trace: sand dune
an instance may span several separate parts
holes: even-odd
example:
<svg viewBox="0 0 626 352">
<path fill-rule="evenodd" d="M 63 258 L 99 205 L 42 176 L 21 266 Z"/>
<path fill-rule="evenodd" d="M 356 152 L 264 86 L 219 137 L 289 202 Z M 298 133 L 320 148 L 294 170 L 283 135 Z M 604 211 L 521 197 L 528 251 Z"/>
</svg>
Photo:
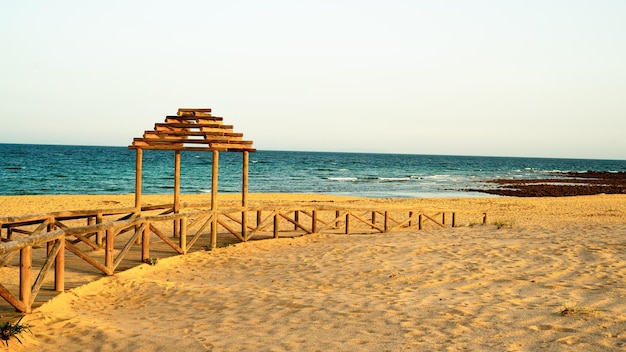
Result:
<svg viewBox="0 0 626 352">
<path fill-rule="evenodd" d="M 335 198 L 336 203 L 368 202 L 401 205 L 412 203 L 423 207 L 489 211 L 490 220 L 510 225 L 499 228 L 494 225 L 360 235 L 317 235 L 242 243 L 228 247 L 162 259 L 155 266 L 143 265 L 62 293 L 23 320 L 32 326 L 33 334 L 24 334 L 24 346 L 12 343 L 14 350 L 33 351 L 211 350 L 216 351 L 344 351 L 483 350 L 506 351 L 564 350 L 606 351 L 626 349 L 626 214 L 626 196 L 599 196 L 564 198 L 484 198 L 474 199 L 362 200 Z M 265 201 L 311 201 L 311 196 L 294 196 L 286 200 L 268 194 Z"/>
</svg>

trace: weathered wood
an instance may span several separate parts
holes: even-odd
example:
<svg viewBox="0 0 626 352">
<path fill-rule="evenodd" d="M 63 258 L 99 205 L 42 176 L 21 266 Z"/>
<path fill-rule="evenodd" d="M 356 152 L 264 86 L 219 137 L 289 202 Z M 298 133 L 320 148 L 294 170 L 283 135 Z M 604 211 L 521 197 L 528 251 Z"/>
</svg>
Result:
<svg viewBox="0 0 626 352">
<path fill-rule="evenodd" d="M 150 242 L 149 229 L 151 225 L 148 222 L 147 225 L 142 234 L 141 249 L 141 258 L 142 262 L 145 262 L 150 256 Z"/>
<path fill-rule="evenodd" d="M 63 292 L 65 287 L 65 240 L 62 238 L 56 240 L 59 244 L 59 250 L 55 258 L 55 291 L 59 292 Z"/>
<path fill-rule="evenodd" d="M 426 214 L 422 214 L 422 216 L 426 218 L 439 226 L 443 228 L 447 227 L 444 224 L 440 223 L 432 217 Z"/>
<path fill-rule="evenodd" d="M 22 238 L 15 240 L 7 242 L 0 243 L 0 255 L 11 252 L 16 251 L 28 246 L 32 247 L 33 246 L 40 245 L 46 242 L 51 241 L 55 239 L 64 237 L 64 230 L 56 230 L 52 232 L 48 232 L 40 234 Z"/>
<path fill-rule="evenodd" d="M 50 217 L 40 224 L 35 230 L 30 233 L 30 235 L 38 234 L 39 233 L 45 229 L 48 229 L 48 226 L 55 222 L 54 218 Z"/>
<path fill-rule="evenodd" d="M 155 129 L 162 127 L 184 128 L 185 129 L 199 129 L 204 127 L 209 128 L 217 128 L 227 130 L 233 130 L 234 126 L 232 125 L 225 125 L 218 123 L 196 123 L 192 124 L 186 123 L 155 123 Z"/>
<path fill-rule="evenodd" d="M 66 249 L 81 259 L 107 275 L 112 275 L 112 271 L 104 265 L 88 255 L 84 253 L 70 242 L 66 240 L 65 245 Z"/>
<path fill-rule="evenodd" d="M 186 244 L 187 236 L 187 224 L 188 220 L 187 217 L 184 217 L 180 219 L 180 228 L 179 247 L 182 249 L 183 253 L 181 254 L 186 254 L 187 252 L 187 242 Z"/>
<path fill-rule="evenodd" d="M 219 224 L 233 235 L 243 242 L 245 241 L 243 237 L 234 229 L 229 226 L 224 222 L 223 221 L 218 219 L 218 224 Z"/>
<path fill-rule="evenodd" d="M 257 227 L 252 230 L 252 231 L 248 233 L 248 239 L 252 238 L 252 236 L 256 233 L 261 231 L 270 224 L 277 213 L 277 210 L 273 210 L 265 219 L 259 223 L 258 218 L 257 219 Z M 260 214 L 260 211 L 257 213 Z"/>
<path fill-rule="evenodd" d="M 177 114 L 180 115 L 184 115 L 184 114 L 196 116 L 197 113 L 204 114 L 210 114 L 213 110 L 209 108 L 179 108 Z"/>
<path fill-rule="evenodd" d="M 279 238 L 279 221 L 280 215 L 279 217 L 279 212 L 275 212 L 274 217 L 274 223 L 273 238 Z"/>
<path fill-rule="evenodd" d="M 247 201 L 248 197 L 249 179 L 249 152 L 245 151 L 242 154 L 242 193 L 241 204 L 243 209 L 241 219 L 241 234 L 245 242 L 247 229 L 247 208 L 248 204 Z"/>
<path fill-rule="evenodd" d="M 386 211 L 384 213 L 384 224 L 383 229 L 384 227 L 384 232 L 388 232 L 389 225 L 389 221 L 390 217 L 389 218 L 389 213 L 390 212 Z"/>
<path fill-rule="evenodd" d="M 0 285 L 0 297 L 4 298 L 6 301 L 19 311 L 25 313 L 29 310 L 28 309 L 27 305 L 17 297 L 16 297 L 7 289 L 1 284 Z"/>
<path fill-rule="evenodd" d="M 98 244 L 93 242 L 88 238 L 77 233 L 73 234 L 73 236 L 77 238 L 77 239 L 91 247 L 96 250 L 100 248 Z"/>
<path fill-rule="evenodd" d="M 143 231 L 144 231 L 145 227 L 145 223 L 142 223 L 139 227 L 139 228 L 135 230 L 134 234 L 129 238 L 127 242 L 117 255 L 113 263 L 112 269 L 113 271 L 117 268 L 136 240 Z"/>
<path fill-rule="evenodd" d="M 384 232 L 384 229 L 376 224 L 372 222 L 369 221 L 362 216 L 357 215 L 359 214 L 352 213 L 352 216 L 363 223 L 370 226 L 372 229 L 376 229 L 381 232 Z"/>
<path fill-rule="evenodd" d="M 320 232 L 321 232 L 325 230 L 329 227 L 334 227 L 336 223 L 340 221 L 348 212 L 349 211 L 342 211 L 344 212 L 338 211 L 336 211 L 335 215 L 336 215 L 335 219 L 328 222 L 321 228 L 317 231 Z"/>
<path fill-rule="evenodd" d="M 135 211 L 141 212 L 142 196 L 142 165 L 143 153 L 141 148 L 136 148 L 136 167 L 135 190 Z"/>
<path fill-rule="evenodd" d="M 203 233 L 206 228 L 211 224 L 213 223 L 213 217 L 217 215 L 215 213 L 211 213 L 211 214 L 201 227 L 197 231 L 190 241 L 189 242 L 187 246 L 189 246 L 186 248 L 191 248 Z"/>
<path fill-rule="evenodd" d="M 172 248 L 178 252 L 178 253 L 183 254 L 185 251 L 172 241 L 165 235 L 155 227 L 151 224 L 149 226 L 150 231 L 152 232 Z"/>
<path fill-rule="evenodd" d="M 211 138 L 216 137 L 226 137 L 241 138 L 245 135 L 242 133 L 232 132 L 219 128 L 213 128 L 201 127 L 200 131 L 178 130 L 174 130 L 162 129 L 155 131 L 144 131 L 144 138 L 153 135 L 164 137 L 171 136 L 179 136 L 200 137 L 211 136 Z"/>
<path fill-rule="evenodd" d="M 34 301 L 40 289 L 47 274 L 54 263 L 61 247 L 61 242 L 64 241 L 56 240 L 47 255 L 46 259 L 33 285 L 32 291 L 31 302 L 31 306 Z"/>
<path fill-rule="evenodd" d="M 294 231 L 300 229 L 304 231 L 308 234 L 312 233 L 312 231 L 308 229 L 297 220 L 289 218 L 289 217 L 284 214 L 279 212 L 279 216 L 285 219 L 291 223 L 294 224 Z"/>
<path fill-rule="evenodd" d="M 304 214 L 312 218 L 312 223 L 315 224 L 315 229 L 317 229 L 317 224 L 318 222 L 324 225 L 328 224 L 327 223 L 317 217 L 317 210 L 321 211 L 324 209 L 317 209 L 309 211 L 305 210 L 301 210 L 300 213 Z M 312 230 L 314 234 L 316 231 L 316 230 Z M 315 217 L 314 215 L 315 213 Z"/>
<path fill-rule="evenodd" d="M 180 211 L 180 178 L 181 156 L 181 151 L 177 149 L 174 153 L 174 203 L 173 209 L 175 214 L 178 214 Z M 174 237 L 179 237 L 179 229 L 180 225 L 179 221 L 173 221 L 174 229 L 173 233 Z"/>
<path fill-rule="evenodd" d="M 294 230 L 297 230 L 298 228 L 298 224 L 297 224 L 299 221 L 299 212 L 300 211 L 296 210 L 294 212 L 294 219 L 295 223 L 294 226 Z"/>
<path fill-rule="evenodd" d="M 219 160 L 219 152 L 214 150 L 212 153 L 212 178 L 211 201 L 211 210 L 215 212 L 218 207 L 218 182 Z M 218 217 L 216 213 L 212 218 L 211 227 L 211 240 L 210 244 L 212 248 L 217 248 L 217 223 Z"/>
<path fill-rule="evenodd" d="M 136 145 L 130 146 L 129 149 L 141 148 L 145 150 L 169 150 L 194 151 L 205 152 L 209 151 L 232 152 L 242 152 L 247 151 L 252 152 L 256 152 L 256 149 L 251 147 L 243 147 L 240 145 L 233 145 L 226 147 L 222 145 L 214 146 L 214 145 L 203 147 L 196 147 L 184 146 L 183 144 L 177 145 L 150 145 L 147 143 L 138 142 Z"/>
<path fill-rule="evenodd" d="M 113 267 L 114 244 L 115 232 L 113 229 L 107 229 L 106 233 L 105 244 L 105 265 L 110 272 L 112 273 L 114 268 Z"/>
<path fill-rule="evenodd" d="M 32 246 L 28 246 L 20 249 L 20 277 L 19 300 L 25 304 L 26 308 L 25 313 L 31 313 L 32 302 L 31 297 L 32 290 L 31 286 L 32 282 Z"/>
<path fill-rule="evenodd" d="M 409 229 L 411 226 L 412 221 L 415 216 L 413 212 L 408 213 L 410 214 L 409 218 L 403 221 L 397 222 L 396 225 L 389 229 L 387 230 L 390 231 L 394 231 L 403 227 L 403 226 L 408 224 Z"/>
</svg>

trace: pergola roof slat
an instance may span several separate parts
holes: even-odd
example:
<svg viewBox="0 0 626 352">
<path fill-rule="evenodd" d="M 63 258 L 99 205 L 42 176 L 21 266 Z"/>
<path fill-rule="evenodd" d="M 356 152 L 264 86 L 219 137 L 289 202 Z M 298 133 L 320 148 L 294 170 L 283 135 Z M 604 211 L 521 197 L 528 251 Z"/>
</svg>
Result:
<svg viewBox="0 0 626 352">
<path fill-rule="evenodd" d="M 193 128 L 197 129 L 204 128 L 214 128 L 229 129 L 233 129 L 234 125 L 223 125 L 219 123 L 156 123 L 154 127 L 162 127 L 185 128 Z"/>
<path fill-rule="evenodd" d="M 222 117 L 211 116 L 211 109 L 198 109 L 180 108 L 176 116 L 168 115 L 165 119 L 165 123 L 155 123 L 154 130 L 145 131 L 142 138 L 134 138 L 131 149 L 173 150 L 218 151 L 234 151 L 238 152 L 247 151 L 257 151 L 253 147 L 253 141 L 243 141 L 243 133 L 237 133 L 233 131 L 233 125 L 224 125 Z"/>
</svg>

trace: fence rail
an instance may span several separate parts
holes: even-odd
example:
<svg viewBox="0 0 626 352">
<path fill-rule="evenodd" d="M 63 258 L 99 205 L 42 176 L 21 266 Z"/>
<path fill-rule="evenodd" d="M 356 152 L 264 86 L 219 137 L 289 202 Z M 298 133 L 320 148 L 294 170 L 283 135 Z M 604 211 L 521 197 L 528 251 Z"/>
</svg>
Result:
<svg viewBox="0 0 626 352">
<path fill-rule="evenodd" d="M 209 236 L 207 248 L 217 248 L 218 234 L 230 235 L 243 242 L 254 239 L 289 237 L 315 233 L 384 233 L 397 230 L 422 229 L 426 226 L 445 227 L 455 227 L 459 222 L 459 215 L 463 214 L 465 223 L 487 223 L 486 213 L 467 213 L 388 208 L 354 208 L 323 206 L 238 207 L 226 209 L 212 210 L 201 209 L 204 204 L 186 205 L 182 212 L 174 213 L 172 204 L 143 207 L 141 213 L 135 208 L 55 212 L 43 214 L 0 218 L 0 266 L 8 265 L 19 253 L 19 277 L 18 294 L 14 295 L 5 283 L 0 282 L 0 296 L 20 312 L 30 313 L 46 276 L 54 265 L 54 290 L 60 292 L 64 290 L 66 250 L 106 275 L 113 275 L 133 246 L 141 246 L 141 261 L 149 261 L 153 239 L 159 240 L 178 254 L 185 254 L 197 244 L 201 238 Z M 33 248 L 44 247 L 43 262 L 35 280 L 33 280 Z M 155 211 L 157 215 L 146 215 Z M 79 224 L 86 220 L 86 225 Z"/>
</svg>

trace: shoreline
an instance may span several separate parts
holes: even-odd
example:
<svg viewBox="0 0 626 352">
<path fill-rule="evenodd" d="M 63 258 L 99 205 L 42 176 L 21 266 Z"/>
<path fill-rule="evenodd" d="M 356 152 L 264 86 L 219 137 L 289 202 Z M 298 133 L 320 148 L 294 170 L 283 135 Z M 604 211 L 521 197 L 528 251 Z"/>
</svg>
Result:
<svg viewBox="0 0 626 352">
<path fill-rule="evenodd" d="M 587 350 L 618 349 L 626 346 L 626 287 L 626 263 L 622 259 L 621 248 L 626 247 L 626 195 L 527 198 L 509 197 L 414 199 L 381 199 L 309 194 L 250 194 L 249 202 L 267 204 L 331 204 L 341 206 L 377 205 L 489 212 L 489 225 L 415 231 L 397 231 L 385 234 L 321 234 L 240 243 L 223 248 L 163 258 L 154 266 L 145 264 L 75 287 L 53 298 L 22 320 L 34 327 L 22 336 L 23 346 L 12 339 L 11 351 L 100 350 L 104 339 L 109 343 L 107 350 L 187 348 L 197 350 L 382 350 L 467 348 L 475 350 L 532 350 L 576 345 Z M 7 209 L 27 214 L 67 209 L 89 209 L 133 206 L 134 194 L 111 196 L 0 196 L 0 215 Z M 144 195 L 145 203 L 171 203 L 172 195 Z M 211 198 L 203 195 L 181 195 L 182 202 L 204 202 Z M 237 204 L 239 194 L 220 195 L 220 205 Z M 569 317 L 558 314 L 567 307 L 572 313 Z"/>
</svg>

